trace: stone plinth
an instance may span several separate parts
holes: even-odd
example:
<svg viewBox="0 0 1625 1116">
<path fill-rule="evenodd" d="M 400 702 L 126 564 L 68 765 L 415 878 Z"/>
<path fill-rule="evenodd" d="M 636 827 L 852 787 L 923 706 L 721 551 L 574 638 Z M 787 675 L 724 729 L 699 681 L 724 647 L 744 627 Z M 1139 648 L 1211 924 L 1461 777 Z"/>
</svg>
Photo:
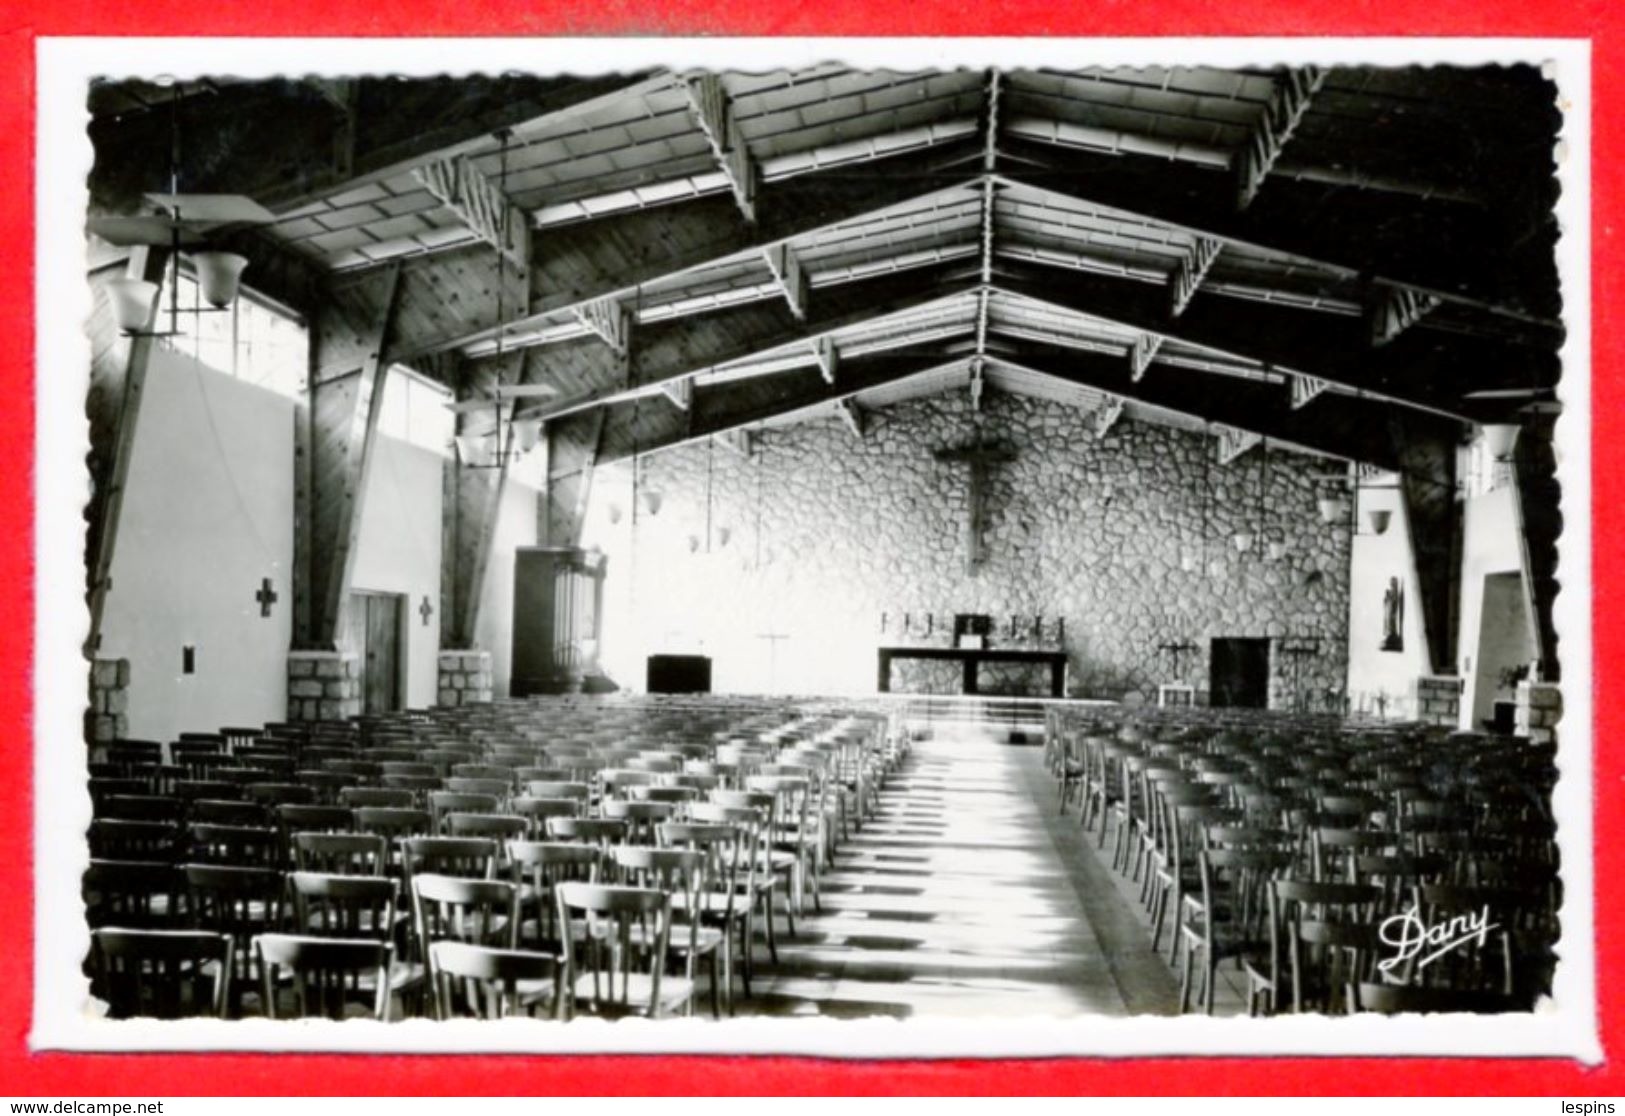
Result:
<svg viewBox="0 0 1625 1116">
<path fill-rule="evenodd" d="M 1459 722 L 1462 682 L 1460 678 L 1440 676 L 1420 676 L 1416 682 L 1414 709 L 1416 719 L 1427 724 L 1455 727 Z"/>
<path fill-rule="evenodd" d="M 87 743 L 93 745 L 106 744 L 128 735 L 128 690 L 130 682 L 130 665 L 127 659 L 98 659 L 92 661 L 89 682 L 89 706 L 85 715 L 85 734 Z"/>
<path fill-rule="evenodd" d="M 438 703 L 442 706 L 457 706 L 491 702 L 493 698 L 493 675 L 490 652 L 481 650 L 449 650 L 438 653 Z"/>
<path fill-rule="evenodd" d="M 288 691 L 287 716 L 290 721 L 342 721 L 362 713 L 361 666 L 359 658 L 352 653 L 336 651 L 290 651 L 288 658 Z"/>
<path fill-rule="evenodd" d="M 1561 690 L 1557 684 L 1525 681 L 1518 684 L 1515 720 L 1516 733 L 1538 743 L 1549 743 L 1555 739 L 1555 731 L 1562 714 Z"/>
</svg>

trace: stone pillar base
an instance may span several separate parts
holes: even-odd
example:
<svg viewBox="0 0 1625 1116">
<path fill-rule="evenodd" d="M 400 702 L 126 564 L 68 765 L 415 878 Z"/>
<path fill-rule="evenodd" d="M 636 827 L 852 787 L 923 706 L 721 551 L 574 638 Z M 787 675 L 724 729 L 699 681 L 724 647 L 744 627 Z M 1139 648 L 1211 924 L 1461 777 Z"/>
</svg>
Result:
<svg viewBox="0 0 1625 1116">
<path fill-rule="evenodd" d="M 1562 714 L 1561 690 L 1557 684 L 1525 681 L 1518 684 L 1516 695 L 1515 731 L 1518 735 L 1527 737 L 1534 743 L 1549 743 L 1555 741 L 1555 731 Z"/>
<path fill-rule="evenodd" d="M 330 651 L 290 651 L 288 658 L 288 684 L 287 719 L 296 722 L 325 721 L 343 721 L 362 713 L 361 666 L 358 656 L 348 652 Z"/>
<path fill-rule="evenodd" d="M 1414 706 L 1416 719 L 1427 724 L 1455 728 L 1459 723 L 1462 680 L 1456 677 L 1440 676 L 1419 676 L 1416 681 Z"/>
<path fill-rule="evenodd" d="M 445 650 L 438 654 L 438 705 L 450 707 L 493 701 L 493 676 L 490 653 L 482 650 Z"/>
<path fill-rule="evenodd" d="M 85 712 L 84 728 L 87 745 L 103 745 L 128 736 L 128 689 L 130 681 L 130 665 L 127 659 L 98 659 L 92 661 L 89 680 L 89 707 Z"/>
</svg>

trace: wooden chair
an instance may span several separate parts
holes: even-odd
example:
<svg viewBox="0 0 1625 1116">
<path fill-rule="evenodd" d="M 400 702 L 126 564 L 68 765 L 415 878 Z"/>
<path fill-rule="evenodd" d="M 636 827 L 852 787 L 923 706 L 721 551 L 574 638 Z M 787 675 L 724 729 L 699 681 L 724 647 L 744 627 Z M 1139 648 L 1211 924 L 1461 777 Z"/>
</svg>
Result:
<svg viewBox="0 0 1625 1116">
<path fill-rule="evenodd" d="M 563 953 L 564 1019 L 572 1018 L 577 1010 L 609 1018 L 632 1016 L 659 1018 L 686 1008 L 692 1000 L 692 982 L 664 974 L 670 939 L 671 915 L 669 896 L 659 889 L 567 883 L 557 887 L 558 923 L 571 937 Z"/>
<path fill-rule="evenodd" d="M 448 940 L 507 949 L 517 948 L 519 925 L 519 887 L 506 881 L 469 878 L 423 873 L 411 879 L 415 957 L 427 965 L 429 948 L 436 942 Z"/>
<path fill-rule="evenodd" d="M 352 876 L 387 876 L 391 866 L 389 844 L 382 836 L 367 834 L 300 832 L 293 835 L 294 862 L 299 872 Z"/>
<path fill-rule="evenodd" d="M 368 807 L 381 808 L 412 809 L 418 804 L 412 791 L 398 788 L 350 786 L 338 791 L 337 800 L 340 805 L 353 809 Z"/>
<path fill-rule="evenodd" d="M 231 974 L 234 998 L 240 996 L 243 989 L 253 987 L 252 974 L 247 970 L 255 955 L 251 949 L 253 936 L 276 929 L 281 923 L 284 889 L 282 873 L 271 869 L 188 863 L 181 868 L 186 884 L 189 916 L 197 928 L 229 935 L 233 942 L 233 958 L 238 970 Z"/>
<path fill-rule="evenodd" d="M 1325 1014 L 1352 1010 L 1351 984 L 1366 977 L 1377 959 L 1375 920 L 1382 891 L 1372 884 L 1277 878 L 1268 884 L 1269 950 L 1267 970 L 1250 962 L 1249 1014 L 1272 1013 L 1281 1009 L 1285 989 L 1290 988 L 1292 1012 L 1300 1015 L 1309 1003 Z"/>
<path fill-rule="evenodd" d="M 224 1017 L 228 1009 L 233 946 L 231 938 L 223 934 L 193 931 L 163 931 L 102 928 L 92 933 L 93 993 L 107 1002 L 111 1019 L 129 1019 L 141 1017 L 172 1019 L 194 1016 Z"/>
<path fill-rule="evenodd" d="M 716 928 L 721 934 L 721 962 L 724 996 L 731 1015 L 733 1008 L 733 959 L 736 939 L 744 962 L 743 978 L 746 995 L 750 995 L 750 954 L 752 938 L 752 908 L 748 893 L 741 894 L 741 876 L 754 860 L 753 831 L 750 827 L 716 823 L 674 822 L 659 826 L 661 845 L 691 850 L 704 857 L 697 896 L 682 901 L 696 904 L 691 910 L 676 909 L 675 917 L 699 921 L 703 927 Z"/>
<path fill-rule="evenodd" d="M 1378 982 L 1361 982 L 1356 989 L 1358 1010 L 1390 1014 L 1496 1014 L 1516 1011 L 1520 1008 L 1511 998 L 1491 992 L 1467 990 L 1397 985 Z"/>
<path fill-rule="evenodd" d="M 486 879 L 495 877 L 498 843 L 490 838 L 412 837 L 400 841 L 402 863 L 405 877 L 409 880 L 419 873 L 424 873 L 473 879 Z"/>
<path fill-rule="evenodd" d="M 81 882 L 88 924 L 93 927 L 117 927 L 143 929 L 163 929 L 178 925 L 177 897 L 182 879 L 171 861 L 133 861 L 92 859 Z"/>
<path fill-rule="evenodd" d="M 500 803 L 497 796 L 489 794 L 446 791 L 438 791 L 429 793 L 428 802 L 433 824 L 433 831 L 438 834 L 446 833 L 445 820 L 448 815 L 455 813 L 482 813 L 489 814 L 498 812 Z"/>
<path fill-rule="evenodd" d="M 465 1018 L 496 1019 L 517 1016 L 534 1016 L 537 1006 L 546 1003 L 553 1018 L 563 1014 L 562 979 L 563 968 L 557 955 L 523 950 L 500 949 L 443 939 L 430 945 L 429 957 L 437 1019 Z"/>
<path fill-rule="evenodd" d="M 731 982 L 731 966 L 726 973 L 721 960 L 728 954 L 729 934 L 723 929 L 707 923 L 704 914 L 710 896 L 720 883 L 710 878 L 708 857 L 701 850 L 682 848 L 653 848 L 626 844 L 612 850 L 611 858 L 621 882 L 634 887 L 658 889 L 669 897 L 668 948 L 673 958 L 681 963 L 684 977 L 692 986 L 700 960 L 707 958 L 713 1016 L 720 1019 L 724 980 Z"/>
<path fill-rule="evenodd" d="M 278 830 L 268 826 L 193 824 L 189 829 L 190 859 L 195 863 L 231 865 L 241 867 L 278 868 L 282 860 L 282 840 Z"/>
<path fill-rule="evenodd" d="M 358 999 L 372 1019 L 388 1020 L 390 1003 L 389 973 L 394 950 L 388 943 L 369 940 L 348 940 L 274 933 L 256 935 L 252 945 L 261 967 L 264 1010 L 269 1019 L 282 1018 L 279 990 L 285 978 L 291 982 L 296 1018 L 319 1017 L 342 1021 Z"/>
<path fill-rule="evenodd" d="M 1267 956 L 1268 942 L 1264 920 L 1268 906 L 1262 890 L 1268 881 L 1291 866 L 1292 854 L 1284 849 L 1259 847 L 1206 848 L 1198 854 L 1199 893 L 1184 895 L 1179 931 L 1184 939 L 1184 959 L 1181 971 L 1180 1012 L 1190 1010 L 1193 966 L 1199 956 L 1203 967 L 1198 999 L 1204 1013 L 1212 1014 L 1218 965 L 1221 960 L 1252 960 L 1255 966 Z"/>
<path fill-rule="evenodd" d="M 563 842 L 509 840 L 507 849 L 513 882 L 520 888 L 521 915 L 523 920 L 518 939 L 520 944 L 554 952 L 560 950 L 566 936 L 556 924 L 556 899 L 554 891 L 558 884 L 565 882 L 597 883 L 604 858 L 603 852 L 595 845 Z"/>
<path fill-rule="evenodd" d="M 174 862 L 179 851 L 181 830 L 172 823 L 97 818 L 91 822 L 88 832 L 90 855 L 94 858 L 107 860 Z"/>
<path fill-rule="evenodd" d="M 97 807 L 96 816 L 100 818 L 145 821 L 179 822 L 183 814 L 183 803 L 173 797 L 153 795 L 112 795 L 105 798 Z"/>
</svg>

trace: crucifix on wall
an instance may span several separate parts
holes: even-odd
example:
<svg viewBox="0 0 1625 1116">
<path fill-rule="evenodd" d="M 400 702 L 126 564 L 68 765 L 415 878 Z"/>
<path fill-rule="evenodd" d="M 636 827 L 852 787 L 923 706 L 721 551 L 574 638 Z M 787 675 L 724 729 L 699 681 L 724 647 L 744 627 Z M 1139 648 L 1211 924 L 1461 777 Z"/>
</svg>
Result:
<svg viewBox="0 0 1625 1116">
<path fill-rule="evenodd" d="M 263 578 L 261 587 L 255 594 L 255 599 L 259 604 L 261 617 L 270 617 L 272 613 L 272 608 L 278 599 L 271 578 Z"/>
<path fill-rule="evenodd" d="M 976 440 L 971 445 L 935 450 L 934 455 L 937 461 L 968 465 L 967 494 L 967 510 L 965 524 L 965 569 L 967 574 L 974 574 L 985 557 L 985 548 L 983 543 L 984 495 L 987 472 L 992 465 L 1013 461 L 1016 456 L 1014 450 L 983 444 L 979 429 Z"/>
</svg>

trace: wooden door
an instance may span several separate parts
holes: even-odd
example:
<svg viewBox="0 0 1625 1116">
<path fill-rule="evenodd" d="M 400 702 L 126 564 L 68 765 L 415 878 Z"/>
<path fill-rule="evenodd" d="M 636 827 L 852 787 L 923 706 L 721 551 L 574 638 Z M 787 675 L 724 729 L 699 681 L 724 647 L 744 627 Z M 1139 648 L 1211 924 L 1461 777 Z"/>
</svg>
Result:
<svg viewBox="0 0 1625 1116">
<path fill-rule="evenodd" d="M 1215 638 L 1211 644 L 1209 705 L 1220 707 L 1266 708 L 1268 704 L 1269 662 L 1269 640 L 1265 638 Z"/>
<path fill-rule="evenodd" d="M 401 651 L 401 636 L 404 597 L 395 594 L 357 593 L 352 597 L 350 639 L 362 662 L 362 712 L 368 714 L 396 711 L 401 707 L 403 657 Z"/>
</svg>

